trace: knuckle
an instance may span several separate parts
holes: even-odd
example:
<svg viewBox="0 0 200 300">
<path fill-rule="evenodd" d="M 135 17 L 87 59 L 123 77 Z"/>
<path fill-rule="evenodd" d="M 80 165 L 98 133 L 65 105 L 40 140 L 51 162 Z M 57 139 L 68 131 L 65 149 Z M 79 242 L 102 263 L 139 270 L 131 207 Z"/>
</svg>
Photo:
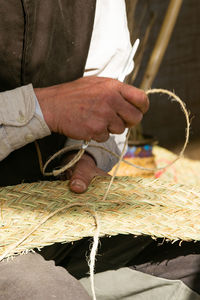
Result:
<svg viewBox="0 0 200 300">
<path fill-rule="evenodd" d="M 94 132 L 94 126 L 93 128 L 92 123 L 88 122 L 86 125 L 86 130 L 87 134 L 93 134 Z"/>
<path fill-rule="evenodd" d="M 114 102 L 115 98 L 113 93 L 109 91 L 106 93 L 104 92 L 101 96 L 101 100 L 98 111 L 98 114 L 102 117 L 107 119 L 110 118 L 111 115 L 114 109 Z"/>
<path fill-rule="evenodd" d="M 103 131 L 104 133 L 106 129 L 106 123 L 104 122 L 96 122 L 95 124 L 93 123 L 92 125 L 92 122 L 89 126 L 89 130 L 93 136 L 98 136 L 102 135 Z"/>
<path fill-rule="evenodd" d="M 110 99 L 109 95 L 103 95 L 102 101 L 99 108 L 99 113 L 102 115 L 109 113 L 111 109 L 109 103 Z"/>
<path fill-rule="evenodd" d="M 103 134 L 95 136 L 94 139 L 95 141 L 100 142 L 106 142 L 107 141 L 109 137 L 109 133 L 108 132 L 104 132 Z"/>
<path fill-rule="evenodd" d="M 112 130 L 111 133 L 116 134 L 122 134 L 124 132 L 125 128 L 121 129 L 123 128 L 118 127 L 118 128 Z"/>
<path fill-rule="evenodd" d="M 125 126 L 121 126 L 120 128 L 119 126 L 118 133 L 118 134 L 122 134 L 124 132 L 125 128 Z"/>
<path fill-rule="evenodd" d="M 107 127 L 105 123 L 100 123 L 98 127 L 96 129 L 96 134 L 101 135 L 107 130 Z"/>
<path fill-rule="evenodd" d="M 112 78 L 106 78 L 106 85 L 111 87 L 115 85 L 116 80 Z"/>
<path fill-rule="evenodd" d="M 120 123 L 113 125 L 109 126 L 109 132 L 115 134 L 122 134 L 124 132 L 125 128 L 125 124 L 118 124 Z"/>
<path fill-rule="evenodd" d="M 115 90 L 121 86 L 121 83 L 116 79 L 110 78 L 106 78 L 105 85 L 108 89 L 113 90 Z"/>
</svg>

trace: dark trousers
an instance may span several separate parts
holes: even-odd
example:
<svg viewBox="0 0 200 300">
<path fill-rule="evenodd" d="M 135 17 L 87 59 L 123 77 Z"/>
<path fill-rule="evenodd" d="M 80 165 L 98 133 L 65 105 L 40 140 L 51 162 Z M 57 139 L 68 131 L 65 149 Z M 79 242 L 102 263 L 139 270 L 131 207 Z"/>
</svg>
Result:
<svg viewBox="0 0 200 300">
<path fill-rule="evenodd" d="M 101 238 L 95 266 L 95 273 L 110 270 L 114 270 L 123 267 L 128 267 L 152 275 L 168 279 L 183 281 L 188 287 L 195 291 L 200 295 L 200 242 L 187 242 L 177 243 L 166 242 L 162 240 L 154 240 L 147 236 L 134 237 L 131 235 L 119 235 L 111 237 Z M 53 259 L 57 265 L 61 266 L 68 270 L 72 275 L 78 279 L 87 276 L 89 271 L 87 262 L 87 258 L 90 252 L 92 240 L 91 238 L 86 238 L 71 244 L 56 244 L 43 248 L 40 254 L 47 260 Z"/>
<path fill-rule="evenodd" d="M 88 275 L 87 257 L 90 252 L 92 240 L 86 238 L 76 242 L 65 244 L 56 244 L 43 248 L 39 255 L 35 254 L 22 255 L 8 261 L 5 260 L 0 263 L 0 300 L 45 300 L 49 299 L 70 300 L 89 300 L 90 298 L 80 283 L 77 279 Z M 151 275 L 174 280 L 181 280 L 191 289 L 200 295 L 200 243 L 188 243 L 184 242 L 180 245 L 177 243 L 172 244 L 168 242 L 155 241 L 148 237 L 139 237 L 135 238 L 130 235 L 120 235 L 113 237 L 108 237 L 100 239 L 99 249 L 96 262 L 95 273 L 110 270 L 114 270 L 127 266 L 134 270 L 143 272 Z M 152 294 L 150 289 L 148 299 L 152 299 Z M 134 282 L 130 284 L 134 286 Z M 106 300 L 109 298 L 101 298 Z"/>
</svg>

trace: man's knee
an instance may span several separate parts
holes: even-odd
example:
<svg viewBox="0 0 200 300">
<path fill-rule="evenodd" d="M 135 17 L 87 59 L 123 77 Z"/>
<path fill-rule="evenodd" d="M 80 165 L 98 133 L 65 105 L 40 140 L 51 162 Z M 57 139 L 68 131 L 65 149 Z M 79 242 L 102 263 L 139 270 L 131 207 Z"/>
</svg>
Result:
<svg viewBox="0 0 200 300">
<path fill-rule="evenodd" d="M 32 300 L 37 299 L 37 300 L 56 299 L 62 300 L 63 299 L 90 299 L 89 297 L 78 281 L 73 277 L 64 269 L 60 267 L 56 267 L 53 261 L 46 261 L 38 254 L 34 254 L 30 253 L 30 254 L 20 256 L 8 261 L 4 261 L 0 263 L 0 288 L 1 292 L 0 296 L 0 300 L 8 299 L 10 300 L 19 299 L 23 300 L 28 299 Z"/>
</svg>

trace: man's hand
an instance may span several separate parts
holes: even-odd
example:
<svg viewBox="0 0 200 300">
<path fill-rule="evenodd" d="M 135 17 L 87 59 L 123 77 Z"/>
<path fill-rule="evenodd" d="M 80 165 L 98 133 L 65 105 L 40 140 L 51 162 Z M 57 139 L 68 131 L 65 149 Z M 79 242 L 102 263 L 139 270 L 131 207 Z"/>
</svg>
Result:
<svg viewBox="0 0 200 300">
<path fill-rule="evenodd" d="M 51 131 L 66 135 L 68 137 L 79 140 L 86 140 L 90 141 L 92 139 L 98 142 L 105 142 L 109 137 L 109 133 L 120 134 L 124 131 L 126 127 L 130 127 L 134 126 L 140 122 L 144 113 L 148 110 L 149 102 L 145 93 L 141 90 L 113 79 L 100 77 L 86 77 L 71 82 L 45 88 L 34 89 L 46 122 Z"/>
<path fill-rule="evenodd" d="M 97 167 L 95 162 L 93 158 L 89 155 L 86 152 L 82 157 L 76 164 L 76 165 L 68 170 L 63 178 L 64 179 L 70 179 L 69 184 L 70 190 L 76 193 L 82 193 L 86 191 L 92 179 L 96 176 L 109 176 L 108 174 Z M 71 160 L 75 154 L 71 155 L 70 154 L 67 158 L 67 162 Z"/>
</svg>

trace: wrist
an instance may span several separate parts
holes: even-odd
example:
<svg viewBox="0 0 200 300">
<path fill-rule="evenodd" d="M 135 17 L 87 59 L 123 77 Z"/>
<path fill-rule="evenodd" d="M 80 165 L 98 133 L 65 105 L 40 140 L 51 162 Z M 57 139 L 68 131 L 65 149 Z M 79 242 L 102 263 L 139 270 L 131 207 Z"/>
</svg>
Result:
<svg viewBox="0 0 200 300">
<path fill-rule="evenodd" d="M 55 111 L 52 109 L 53 103 L 52 99 L 53 101 L 52 89 L 50 88 L 35 88 L 34 91 L 39 104 L 41 110 L 43 115 L 43 117 L 50 130 L 51 131 L 55 131 L 54 128 L 54 117 L 52 111 Z"/>
</svg>

